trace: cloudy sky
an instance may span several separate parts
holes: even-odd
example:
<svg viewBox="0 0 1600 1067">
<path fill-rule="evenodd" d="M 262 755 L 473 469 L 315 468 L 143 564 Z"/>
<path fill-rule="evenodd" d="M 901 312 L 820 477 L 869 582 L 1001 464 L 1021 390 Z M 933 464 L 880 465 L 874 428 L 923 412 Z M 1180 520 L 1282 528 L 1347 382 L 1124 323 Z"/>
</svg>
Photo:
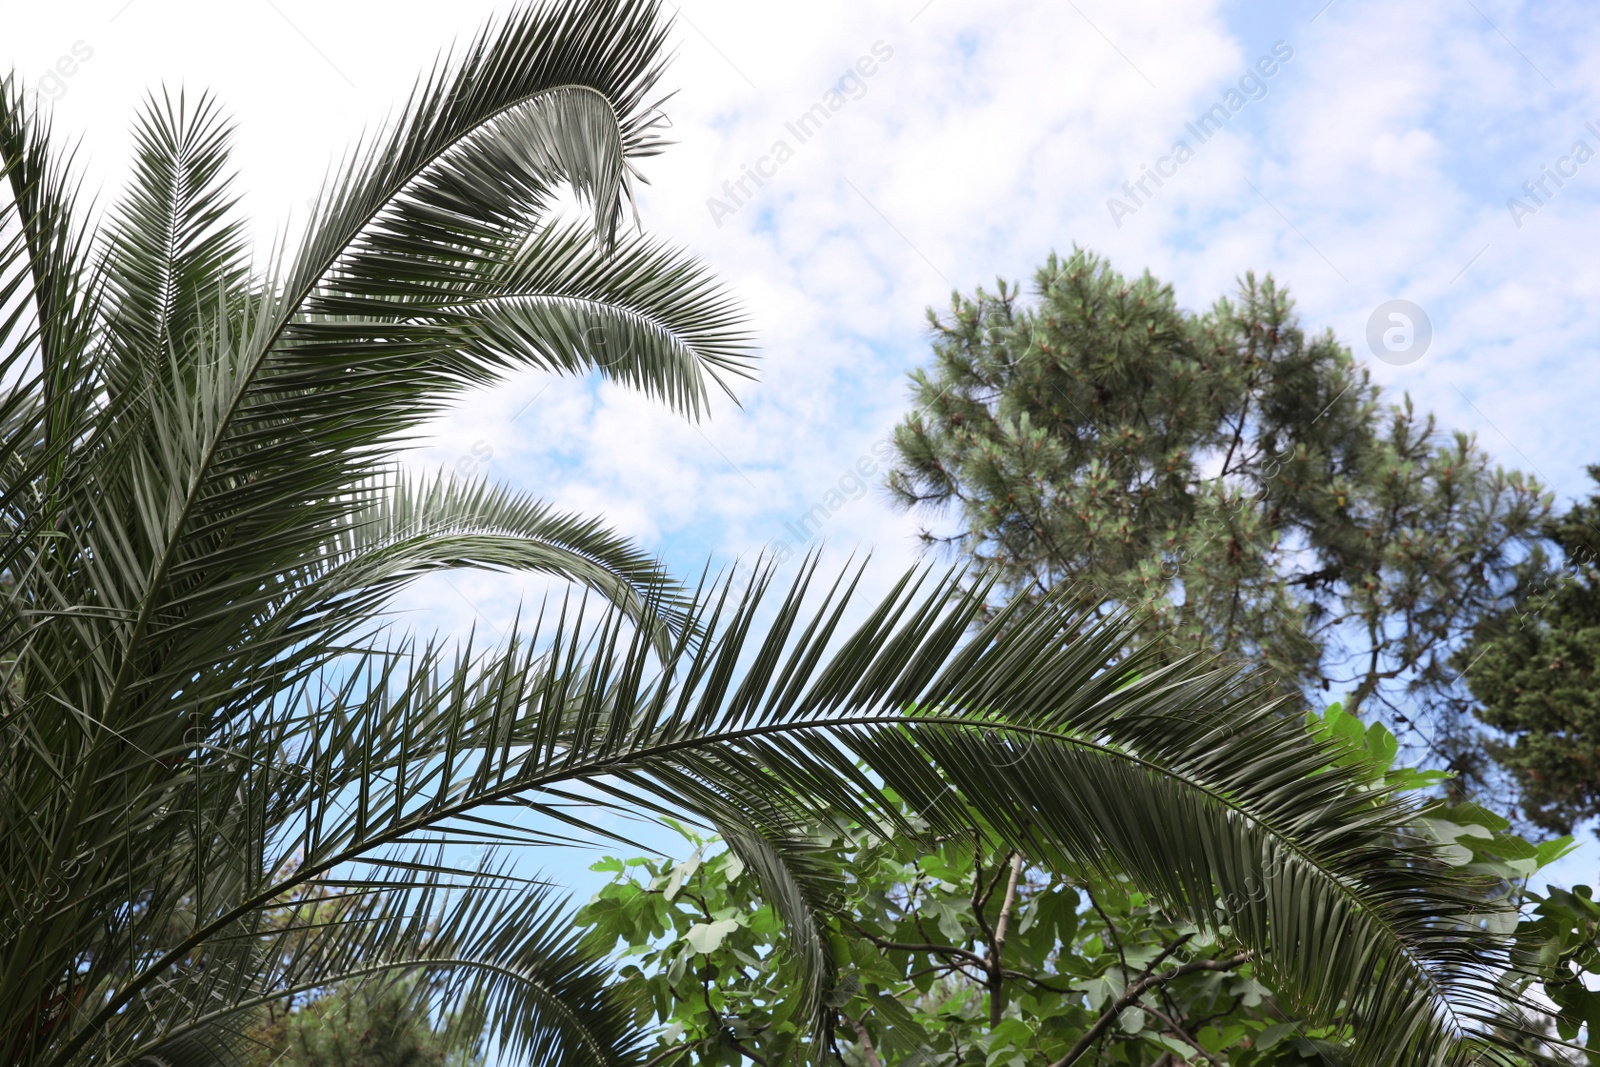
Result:
<svg viewBox="0 0 1600 1067">
<path fill-rule="evenodd" d="M 915 524 L 852 474 L 906 408 L 905 371 L 927 358 L 925 309 L 1000 278 L 1026 281 L 1048 253 L 1081 245 L 1172 282 L 1184 306 L 1206 306 L 1251 268 L 1289 284 L 1307 327 L 1331 327 L 1397 399 L 1402 392 L 1567 499 L 1586 491 L 1585 464 L 1600 461 L 1595 422 L 1600 157 L 1600 102 L 1593 87 L 1600 20 L 1586 5 L 1495 0 L 1297 0 L 1241 3 L 970 0 L 687 1 L 675 10 L 678 56 L 666 79 L 675 146 L 651 165 L 641 205 L 644 227 L 697 251 L 737 290 L 762 341 L 761 376 L 697 427 L 609 386 L 523 375 L 468 401 L 415 460 L 484 471 L 582 510 L 602 513 L 686 571 L 795 539 L 785 526 L 820 502 L 844 500 L 823 531 L 831 555 L 872 549 L 884 574 L 916 559 Z M 236 0 L 227 4 L 172 0 L 1 1 L 4 61 L 52 99 L 60 128 L 79 136 L 89 188 L 111 198 L 125 167 L 128 123 L 143 93 L 160 84 L 215 91 L 238 119 L 237 154 L 245 205 L 264 241 L 300 226 L 331 161 L 393 109 L 425 63 L 506 5 L 489 0 Z M 411 606 L 451 627 L 505 625 L 520 591 L 502 579 L 461 577 L 418 591 Z M 1366 338 L 1375 310 L 1405 300 L 1428 347 L 1376 360 Z M 788 126 L 829 95 L 837 108 L 803 143 Z M 1202 141 L 1189 127 L 1219 104 L 1227 125 Z"/>
</svg>

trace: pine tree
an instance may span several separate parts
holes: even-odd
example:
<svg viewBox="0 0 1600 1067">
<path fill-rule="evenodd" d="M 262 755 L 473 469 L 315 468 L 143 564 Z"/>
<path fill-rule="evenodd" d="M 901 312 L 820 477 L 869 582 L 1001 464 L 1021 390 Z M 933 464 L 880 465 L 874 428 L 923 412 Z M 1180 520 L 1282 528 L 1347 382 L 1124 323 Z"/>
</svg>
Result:
<svg viewBox="0 0 1600 1067">
<path fill-rule="evenodd" d="M 274 1019 L 259 1035 L 249 1067 L 465 1067 L 482 1061 L 482 1056 L 467 1055 L 447 1041 L 441 1029 L 435 1027 L 425 1007 L 417 998 L 418 982 L 379 980 L 358 982 L 329 995 L 318 997 Z"/>
<path fill-rule="evenodd" d="M 1508 736 L 1492 744 L 1492 752 L 1520 786 L 1523 815 L 1543 828 L 1565 834 L 1577 822 L 1600 814 L 1600 692 L 1596 686 L 1596 669 L 1600 662 L 1600 496 L 1598 492 L 1543 527 L 1564 569 L 1529 567 L 1516 605 L 1480 623 L 1474 643 L 1457 654 L 1457 661 L 1481 707 L 1476 712 L 1484 722 Z M 1600 483 L 1600 466 L 1589 467 L 1590 476 Z"/>
<path fill-rule="evenodd" d="M 1198 314 L 1179 308 L 1171 287 L 1149 275 L 1128 279 L 1092 253 L 1077 251 L 1038 270 L 1031 307 L 1014 285 L 955 298 L 946 316 L 931 311 L 934 365 L 912 373 L 914 406 L 893 435 L 899 458 L 887 484 L 899 503 L 927 517 L 924 539 L 1002 569 L 1006 595 L 1033 598 L 1064 584 L 1077 588 L 1086 607 L 1133 610 L 1145 620 L 1144 636 L 1178 649 L 1218 649 L 1271 664 L 1287 692 L 1344 691 L 1347 708 L 1388 719 L 1409 742 L 1424 742 L 1464 770 L 1480 747 L 1465 715 L 1447 713 L 1454 690 L 1449 658 L 1478 620 L 1509 603 L 1517 560 L 1525 555 L 1550 502 L 1535 480 L 1499 469 L 1468 435 L 1444 432 L 1406 398 L 1393 405 L 1332 332 L 1304 332 L 1286 290 L 1251 273 L 1240 279 L 1237 296 Z"/>
</svg>

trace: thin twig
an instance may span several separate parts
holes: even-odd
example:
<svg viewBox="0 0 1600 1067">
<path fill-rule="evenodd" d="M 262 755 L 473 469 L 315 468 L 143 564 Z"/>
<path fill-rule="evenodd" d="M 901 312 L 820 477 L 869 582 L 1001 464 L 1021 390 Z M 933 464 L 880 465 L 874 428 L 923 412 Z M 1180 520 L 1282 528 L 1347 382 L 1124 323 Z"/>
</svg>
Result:
<svg viewBox="0 0 1600 1067">
<path fill-rule="evenodd" d="M 963 948 L 941 945 L 930 942 L 917 943 L 893 941 L 871 932 L 859 924 L 845 917 L 845 922 L 853 928 L 862 936 L 883 950 L 931 954 L 951 958 L 958 958 L 987 969 L 987 961 L 980 955 Z"/>
<path fill-rule="evenodd" d="M 695 1047 L 700 1042 L 687 1042 L 666 1049 L 646 1061 L 643 1067 L 656 1067 L 673 1056 L 684 1053 Z"/>
<path fill-rule="evenodd" d="M 1133 1005 L 1147 991 L 1187 975 L 1207 971 L 1224 971 L 1231 970 L 1249 961 L 1254 955 L 1250 952 L 1245 952 L 1223 960 L 1199 960 L 1181 965 L 1159 975 L 1146 974 L 1126 987 L 1123 995 L 1105 1009 L 1088 1031 L 1059 1059 L 1050 1067 L 1070 1067 L 1107 1029 L 1123 1010 Z M 1176 949 L 1181 942 L 1169 947 L 1165 955 Z"/>
<path fill-rule="evenodd" d="M 1222 1061 L 1206 1049 L 1173 1018 L 1156 1008 L 1146 1005 L 1143 1010 L 1149 1011 L 1165 1024 L 1169 1030 L 1186 1043 L 1192 1046 L 1199 1054 L 1216 1067 L 1223 1067 Z"/>
</svg>

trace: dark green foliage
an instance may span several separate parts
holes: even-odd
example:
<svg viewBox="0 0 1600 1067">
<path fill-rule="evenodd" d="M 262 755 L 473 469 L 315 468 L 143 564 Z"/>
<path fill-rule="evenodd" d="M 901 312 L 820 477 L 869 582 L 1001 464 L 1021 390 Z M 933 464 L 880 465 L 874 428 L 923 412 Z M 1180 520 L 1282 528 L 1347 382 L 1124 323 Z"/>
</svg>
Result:
<svg viewBox="0 0 1600 1067">
<path fill-rule="evenodd" d="M 888 482 L 897 500 L 927 518 L 927 539 L 1001 568 L 1005 595 L 1031 597 L 1070 584 L 1085 604 L 1134 608 L 1146 622 L 1143 637 L 1179 650 L 1215 649 L 1272 666 L 1288 692 L 1345 691 L 1352 712 L 1387 717 L 1405 740 L 1411 720 L 1441 707 L 1454 677 L 1447 657 L 1484 613 L 1508 602 L 1514 567 L 1548 508 L 1546 494 L 1533 480 L 1497 469 L 1469 437 L 1445 433 L 1405 402 L 1392 406 L 1333 335 L 1303 331 L 1286 293 L 1271 280 L 1245 275 L 1236 296 L 1199 315 L 1179 308 L 1171 288 L 1147 274 L 1127 279 L 1094 255 L 1077 250 L 1064 260 L 1052 256 L 1036 275 L 1031 306 L 1011 287 L 957 298 L 945 317 L 932 313 L 934 365 L 913 373 L 914 409 L 895 431 L 899 462 Z M 1474 744 L 1455 715 L 1428 724 L 1444 759 Z"/>
<path fill-rule="evenodd" d="M 1569 891 L 1552 887 L 1544 898 L 1530 893 L 1533 915 L 1519 926 L 1517 960 L 1519 967 L 1541 977 L 1543 992 L 1559 1010 L 1554 1026 L 1560 1039 L 1575 1042 L 1582 1036 L 1590 1067 L 1600 1061 L 1600 992 L 1593 977 L 1600 973 L 1600 907 L 1590 886 L 1580 885 Z"/>
<path fill-rule="evenodd" d="M 1600 663 L 1600 520 L 1600 495 L 1595 495 L 1543 526 L 1562 566 L 1558 568 L 1529 568 L 1518 604 L 1481 623 L 1474 644 L 1458 653 L 1457 664 L 1481 705 L 1477 713 L 1484 722 L 1509 736 L 1507 741 L 1493 745 L 1494 756 L 1513 773 L 1519 786 L 1524 814 L 1537 825 L 1556 832 L 1568 832 L 1578 822 L 1600 814 L 1600 689 L 1595 672 Z M 1600 467 L 1592 467 L 1589 474 L 1600 481 Z"/>
<path fill-rule="evenodd" d="M 483 1061 L 449 1042 L 432 1024 L 425 999 L 417 997 L 416 981 L 384 982 L 354 982 L 345 988 L 278 1016 L 257 1035 L 249 1067 L 470 1067 Z"/>
</svg>

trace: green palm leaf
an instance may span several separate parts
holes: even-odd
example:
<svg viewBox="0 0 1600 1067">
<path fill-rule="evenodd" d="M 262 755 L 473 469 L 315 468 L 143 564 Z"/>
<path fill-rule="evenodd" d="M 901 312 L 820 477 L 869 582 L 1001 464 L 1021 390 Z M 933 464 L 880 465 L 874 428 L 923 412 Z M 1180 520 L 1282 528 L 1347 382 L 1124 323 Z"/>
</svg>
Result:
<svg viewBox="0 0 1600 1067">
<path fill-rule="evenodd" d="M 572 825 L 571 803 L 684 812 L 767 839 L 742 855 L 772 854 L 790 827 L 830 816 L 895 819 L 885 787 L 908 799 L 936 830 L 960 832 L 970 803 L 1014 843 L 1053 860 L 1126 871 L 1200 924 L 1224 921 L 1314 1019 L 1358 1019 L 1365 1063 L 1464 1062 L 1472 1039 L 1498 1018 L 1492 969 L 1504 963 L 1468 919 L 1479 888 L 1432 858 L 1432 846 L 1402 836 L 1414 810 L 1366 790 L 1358 774 L 1327 770 L 1330 754 L 1228 673 L 1127 662 L 1108 670 L 1104 652 L 1126 640 L 1125 628 L 1095 627 L 1085 641 L 1065 639 L 1083 623 L 1050 603 L 992 621 L 951 662 L 950 641 L 978 615 L 982 602 L 950 578 L 891 597 L 831 651 L 826 649 L 849 598 L 842 594 L 804 618 L 791 610 L 763 634 L 752 623 L 764 600 L 754 592 L 730 602 L 716 589 L 691 611 L 703 641 L 684 644 L 658 669 L 650 641 L 611 612 L 594 627 L 572 617 L 535 642 L 547 653 L 512 650 L 443 671 L 436 660 L 344 692 L 346 704 L 309 713 L 298 728 L 319 740 L 302 761 L 313 784 L 298 793 L 307 815 L 286 814 L 286 825 L 307 827 L 264 850 L 256 870 L 304 857 L 292 877 L 261 886 L 171 952 L 175 960 L 289 889 L 311 885 L 381 850 L 421 846 L 490 827 L 498 841 L 548 841 L 548 835 L 478 818 L 500 806 L 535 811 Z M 797 899 L 809 881 L 770 859 L 762 872 Z M 1273 891 L 1262 900 L 1254 888 L 1265 871 Z M 963 805 L 940 807 L 954 786 Z"/>
</svg>

